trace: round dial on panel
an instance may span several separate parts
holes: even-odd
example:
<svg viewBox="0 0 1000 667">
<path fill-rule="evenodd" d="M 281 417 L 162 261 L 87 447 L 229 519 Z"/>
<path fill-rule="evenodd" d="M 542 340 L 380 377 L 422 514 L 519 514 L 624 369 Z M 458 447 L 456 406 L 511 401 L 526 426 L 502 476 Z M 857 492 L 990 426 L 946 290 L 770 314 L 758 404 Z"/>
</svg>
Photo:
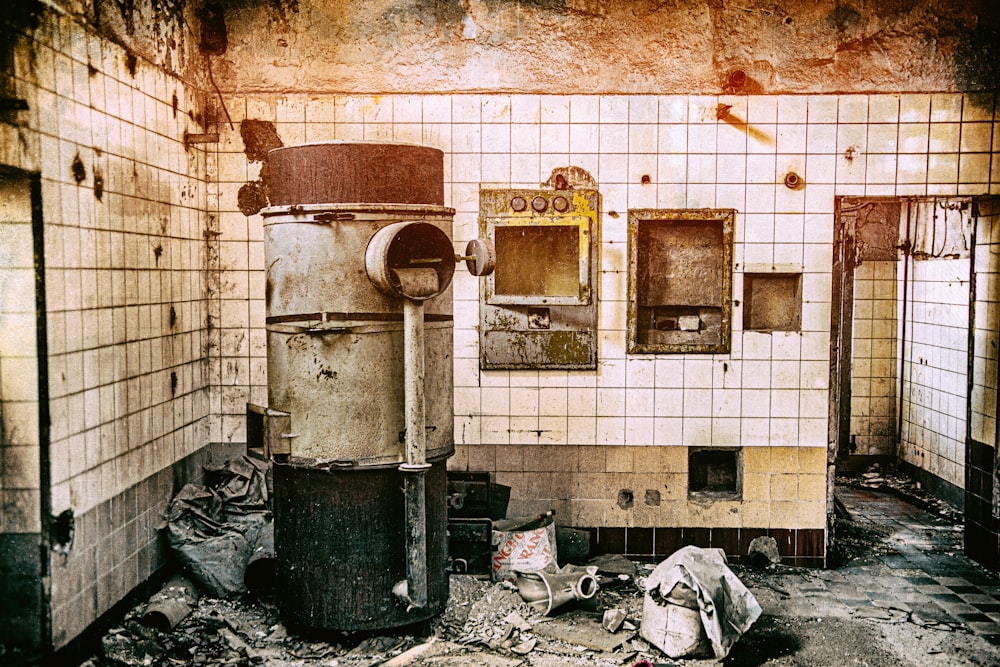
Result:
<svg viewBox="0 0 1000 667">
<path fill-rule="evenodd" d="M 548 202 L 545 197 L 541 196 L 537 196 L 533 198 L 532 203 L 532 209 L 539 213 L 545 211 L 548 205 Z"/>
<path fill-rule="evenodd" d="M 561 196 L 557 196 L 552 200 L 552 205 L 555 210 L 559 212 L 565 212 L 569 207 L 569 202 L 565 197 Z"/>
<path fill-rule="evenodd" d="M 512 197 L 510 204 L 511 208 L 516 212 L 524 211 L 527 207 L 527 202 L 524 198 L 519 196 Z"/>
</svg>

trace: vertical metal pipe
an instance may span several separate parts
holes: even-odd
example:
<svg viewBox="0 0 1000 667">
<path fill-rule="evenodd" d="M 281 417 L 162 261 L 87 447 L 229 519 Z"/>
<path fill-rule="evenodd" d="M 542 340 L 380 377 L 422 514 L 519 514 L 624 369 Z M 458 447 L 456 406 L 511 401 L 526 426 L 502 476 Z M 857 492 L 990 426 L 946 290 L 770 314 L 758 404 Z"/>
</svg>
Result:
<svg viewBox="0 0 1000 667">
<path fill-rule="evenodd" d="M 903 418 L 906 359 L 908 304 L 909 261 L 913 248 L 911 237 L 911 215 L 913 204 L 913 200 L 906 200 L 905 238 L 900 245 L 903 255 L 902 293 L 900 334 L 898 391 L 899 393 L 896 435 L 897 439 L 896 448 L 897 459 L 903 459 Z"/>
<path fill-rule="evenodd" d="M 404 326 L 404 356 L 405 426 L 406 430 L 405 443 L 405 451 L 406 465 L 417 466 L 426 464 L 425 402 L 424 383 L 425 369 L 423 316 L 424 312 L 423 302 L 405 298 L 403 302 Z"/>
<path fill-rule="evenodd" d="M 411 607 L 421 608 L 427 605 L 427 539 L 425 474 L 430 465 L 426 463 L 425 400 L 424 389 L 424 309 L 422 301 L 405 298 L 403 302 L 404 328 L 405 450 L 406 463 L 399 465 L 404 477 L 407 556 L 407 574 L 405 598 Z"/>
</svg>

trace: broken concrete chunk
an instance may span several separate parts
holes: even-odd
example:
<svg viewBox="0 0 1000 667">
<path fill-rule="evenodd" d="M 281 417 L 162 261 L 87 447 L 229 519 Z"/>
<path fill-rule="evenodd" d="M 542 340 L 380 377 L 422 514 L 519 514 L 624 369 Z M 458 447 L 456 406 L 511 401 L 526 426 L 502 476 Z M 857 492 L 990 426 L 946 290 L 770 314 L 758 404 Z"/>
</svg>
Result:
<svg viewBox="0 0 1000 667">
<path fill-rule="evenodd" d="M 511 651 L 520 655 L 525 655 L 533 650 L 537 643 L 537 638 L 532 638 L 512 647 L 511 646 Z"/>
<path fill-rule="evenodd" d="M 778 550 L 776 541 L 773 537 L 765 536 L 760 536 L 751 541 L 748 550 L 748 558 L 751 565 L 757 568 L 763 568 L 773 564 L 781 563 L 781 556 Z"/>
<path fill-rule="evenodd" d="M 619 609 L 607 609 L 603 615 L 602 625 L 608 632 L 615 633 L 620 629 L 625 621 L 627 616 L 623 610 Z"/>
<path fill-rule="evenodd" d="M 108 664 L 117 667 L 139 667 L 151 664 L 162 656 L 164 649 L 156 642 L 145 639 L 138 639 L 119 634 L 111 634 L 102 638 L 102 653 Z"/>
<path fill-rule="evenodd" d="M 504 622 L 508 624 L 519 631 L 527 631 L 531 629 L 531 625 L 517 612 L 513 611 L 504 618 Z"/>
<path fill-rule="evenodd" d="M 617 575 L 626 575 L 629 577 L 634 577 L 636 572 L 636 564 L 624 556 L 616 554 L 608 554 L 595 557 L 590 560 L 589 564 L 597 567 L 599 572 L 606 574 Z"/>
</svg>

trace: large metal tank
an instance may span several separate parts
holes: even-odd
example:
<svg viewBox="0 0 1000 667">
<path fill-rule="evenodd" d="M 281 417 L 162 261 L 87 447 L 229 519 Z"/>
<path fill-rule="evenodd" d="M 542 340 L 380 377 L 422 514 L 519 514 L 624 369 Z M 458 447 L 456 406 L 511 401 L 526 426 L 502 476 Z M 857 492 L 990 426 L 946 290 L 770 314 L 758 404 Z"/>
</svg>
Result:
<svg viewBox="0 0 1000 667">
<path fill-rule="evenodd" d="M 451 231 L 454 210 L 443 206 L 443 153 L 437 149 L 408 145 L 331 142 L 279 148 L 270 153 L 272 206 L 264 210 L 268 376 L 268 413 L 264 437 L 274 464 L 276 598 L 280 614 L 289 623 L 310 628 L 354 631 L 395 627 L 425 620 L 443 611 L 448 596 L 445 465 L 453 450 L 453 339 L 451 277 L 454 267 Z M 365 256 L 383 251 L 388 282 L 394 280 L 400 255 L 421 269 L 438 288 L 416 311 L 421 322 L 424 420 L 426 465 L 408 466 L 404 355 L 404 307 L 407 300 L 375 284 Z M 426 599 L 411 605 L 395 589 L 412 578 L 409 523 L 415 511 L 425 535 Z M 414 478 L 419 482 L 420 504 L 410 502 Z"/>
</svg>

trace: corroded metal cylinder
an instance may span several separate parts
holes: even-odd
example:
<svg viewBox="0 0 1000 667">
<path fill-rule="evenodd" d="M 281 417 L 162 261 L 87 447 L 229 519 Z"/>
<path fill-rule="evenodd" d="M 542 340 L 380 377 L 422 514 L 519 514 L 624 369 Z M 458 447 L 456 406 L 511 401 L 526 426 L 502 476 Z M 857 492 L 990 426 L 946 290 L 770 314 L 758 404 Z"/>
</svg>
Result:
<svg viewBox="0 0 1000 667">
<path fill-rule="evenodd" d="M 406 575 L 406 553 L 403 536 L 404 514 L 404 474 L 395 468 L 383 469 L 319 470 L 284 464 L 274 465 L 274 511 L 278 557 L 276 602 L 284 620 L 306 628 L 360 631 L 402 626 L 424 620 L 443 611 L 448 598 L 447 545 L 446 472 L 444 462 L 434 463 L 425 476 L 427 499 L 427 608 L 409 610 L 397 601 L 390 591 Z"/>
<path fill-rule="evenodd" d="M 264 211 L 269 409 L 288 416 L 273 446 L 277 606 L 288 623 L 316 629 L 369 630 L 412 624 L 441 612 L 447 602 L 445 461 L 453 452 L 453 341 L 451 273 L 441 277 L 442 292 L 423 302 L 424 376 L 426 455 L 425 491 L 427 602 L 422 608 L 409 607 L 393 595 L 393 586 L 407 578 L 406 509 L 403 492 L 406 434 L 404 375 L 404 300 L 376 288 L 366 268 L 366 252 L 381 229 L 409 221 L 405 248 L 447 256 L 419 258 L 422 267 L 437 258 L 454 268 L 454 253 L 450 245 L 453 210 L 443 206 L 443 153 L 421 146 L 331 142 L 278 149 L 270 153 L 272 206 Z"/>
</svg>

